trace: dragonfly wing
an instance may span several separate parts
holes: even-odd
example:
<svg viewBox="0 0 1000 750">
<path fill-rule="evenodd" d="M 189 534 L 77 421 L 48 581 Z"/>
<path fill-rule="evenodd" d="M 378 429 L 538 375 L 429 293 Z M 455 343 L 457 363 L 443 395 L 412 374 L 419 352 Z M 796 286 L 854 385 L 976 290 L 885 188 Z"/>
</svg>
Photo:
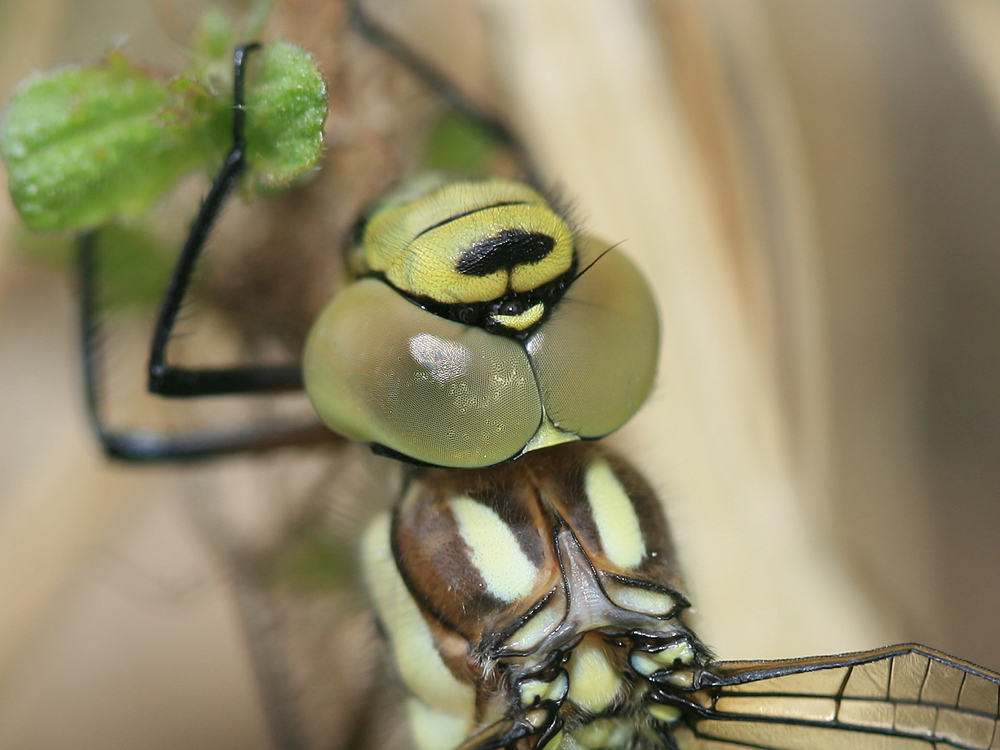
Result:
<svg viewBox="0 0 1000 750">
<path fill-rule="evenodd" d="M 705 710 L 674 732 L 674 739 L 681 750 L 903 750 L 943 750 L 950 747 L 971 750 L 1000 750 L 999 674 L 918 645 L 898 645 L 861 653 L 766 662 L 719 662 L 708 664 L 702 688 L 696 695 Z"/>
</svg>

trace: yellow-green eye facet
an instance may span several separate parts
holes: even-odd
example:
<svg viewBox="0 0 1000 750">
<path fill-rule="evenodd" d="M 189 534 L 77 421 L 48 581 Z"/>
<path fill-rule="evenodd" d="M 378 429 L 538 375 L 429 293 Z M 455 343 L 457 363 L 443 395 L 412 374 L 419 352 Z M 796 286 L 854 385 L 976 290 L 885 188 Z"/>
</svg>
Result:
<svg viewBox="0 0 1000 750">
<path fill-rule="evenodd" d="M 655 378 L 659 343 L 659 325 L 654 298 L 642 274 L 622 252 L 611 250 L 574 282 L 552 316 L 526 343 L 538 380 L 546 413 L 559 428 L 585 438 L 599 438 L 619 428 L 636 412 L 649 395 Z M 597 242 L 584 236 L 580 241 L 596 258 Z"/>
<path fill-rule="evenodd" d="M 538 429 L 543 417 L 538 391 L 525 350 L 514 340 L 440 318 L 410 303 L 385 284 L 373 279 L 364 279 L 344 289 L 321 314 L 308 338 L 304 355 L 305 387 L 319 416 L 335 431 L 357 440 L 375 443 L 422 462 L 449 467 L 488 466 L 516 457 Z"/>
</svg>

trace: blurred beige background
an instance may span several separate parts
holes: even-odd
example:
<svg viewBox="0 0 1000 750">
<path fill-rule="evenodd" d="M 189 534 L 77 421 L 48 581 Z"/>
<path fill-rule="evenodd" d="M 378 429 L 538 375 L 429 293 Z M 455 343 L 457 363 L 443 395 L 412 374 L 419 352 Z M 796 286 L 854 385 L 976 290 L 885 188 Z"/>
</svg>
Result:
<svg viewBox="0 0 1000 750">
<path fill-rule="evenodd" d="M 563 185 L 587 225 L 613 241 L 624 240 L 654 281 L 665 323 L 660 383 L 650 404 L 615 440 L 660 489 L 677 535 L 701 634 L 725 658 L 779 657 L 842 651 L 913 639 L 1000 670 L 1000 460 L 1000 6 L 993 0 L 586 0 L 438 2 L 379 0 L 388 18 L 401 18 L 434 59 L 474 91 L 490 88 L 447 52 L 468 39 L 486 39 L 479 53 L 492 62 L 505 103 L 548 178 Z M 105 467 L 84 427 L 78 384 L 71 285 L 65 277 L 21 260 L 12 249 L 17 221 L 6 199 L 0 210 L 0 748 L 248 748 L 269 746 L 236 611 L 223 569 L 179 501 L 193 491 L 183 469 Z M 98 56 L 113 41 L 169 70 L 183 65 L 182 41 L 198 3 L 77 0 L 0 1 L 0 97 L 31 71 Z"/>
</svg>

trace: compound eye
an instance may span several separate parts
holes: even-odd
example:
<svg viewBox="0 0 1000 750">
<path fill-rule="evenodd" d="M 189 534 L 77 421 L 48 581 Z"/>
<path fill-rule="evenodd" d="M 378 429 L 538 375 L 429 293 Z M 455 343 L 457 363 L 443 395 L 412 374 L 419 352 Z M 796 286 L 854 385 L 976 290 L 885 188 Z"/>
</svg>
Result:
<svg viewBox="0 0 1000 750">
<path fill-rule="evenodd" d="M 540 397 L 526 352 L 512 340 L 441 318 L 410 303 L 381 281 L 363 278 L 338 294 L 318 318 L 309 335 L 304 352 L 305 389 L 320 418 L 333 430 L 355 440 L 378 443 L 418 461 L 441 466 L 468 468 L 497 464 L 518 455 L 542 423 Z"/>
<path fill-rule="evenodd" d="M 612 249 L 571 285 L 555 314 L 525 344 L 534 364 L 547 414 L 560 429 L 587 438 L 600 438 L 619 428 L 634 415 L 649 395 L 655 377 L 659 348 L 659 323 L 653 295 L 642 274 L 623 253 Z M 596 257 L 604 248 L 594 238 L 584 237 L 580 239 L 581 258 Z"/>
</svg>

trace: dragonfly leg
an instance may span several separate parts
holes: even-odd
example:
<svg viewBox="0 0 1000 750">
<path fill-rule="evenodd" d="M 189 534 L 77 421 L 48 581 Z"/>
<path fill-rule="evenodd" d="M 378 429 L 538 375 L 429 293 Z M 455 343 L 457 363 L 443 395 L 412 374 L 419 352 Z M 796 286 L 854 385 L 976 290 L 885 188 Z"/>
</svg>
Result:
<svg viewBox="0 0 1000 750">
<path fill-rule="evenodd" d="M 162 303 L 152 339 L 149 367 L 149 390 L 160 395 L 184 397 L 302 390 L 301 367 L 299 363 L 275 367 L 241 367 L 190 369 L 174 367 L 166 362 L 166 350 L 198 258 L 223 205 L 246 167 L 244 85 L 246 56 L 260 45 L 253 44 L 238 48 L 234 55 L 233 144 L 191 227 Z M 81 339 L 87 410 L 93 428 L 109 456 L 132 461 L 185 460 L 205 458 L 235 452 L 261 450 L 288 445 L 309 444 L 339 439 L 316 420 L 297 422 L 269 422 L 226 431 L 172 435 L 140 430 L 116 430 L 107 424 L 102 413 L 103 360 L 100 339 L 98 235 L 92 232 L 79 237 L 77 249 L 81 307 Z"/>
<path fill-rule="evenodd" d="M 161 461 L 198 459 L 237 452 L 268 449 L 287 445 L 320 443 L 340 439 L 316 420 L 297 422 L 273 422 L 216 433 L 165 434 L 144 430 L 117 430 L 108 425 L 103 415 L 103 353 L 101 343 L 102 336 L 97 301 L 99 294 L 97 287 L 98 267 L 96 231 L 81 236 L 78 241 L 78 271 L 80 307 L 80 333 L 86 406 L 89 420 L 107 455 L 117 459 L 132 461 Z"/>
<path fill-rule="evenodd" d="M 238 47 L 234 55 L 233 124 L 233 144 L 200 209 L 192 224 L 162 303 L 152 339 L 149 366 L 149 391 L 160 395 L 182 397 L 302 390 L 301 367 L 299 363 L 284 366 L 187 369 L 173 366 L 166 361 L 166 351 L 198 258 L 226 200 L 246 168 L 246 157 L 244 87 L 246 63 L 249 54 L 260 47 L 257 43 Z"/>
</svg>

